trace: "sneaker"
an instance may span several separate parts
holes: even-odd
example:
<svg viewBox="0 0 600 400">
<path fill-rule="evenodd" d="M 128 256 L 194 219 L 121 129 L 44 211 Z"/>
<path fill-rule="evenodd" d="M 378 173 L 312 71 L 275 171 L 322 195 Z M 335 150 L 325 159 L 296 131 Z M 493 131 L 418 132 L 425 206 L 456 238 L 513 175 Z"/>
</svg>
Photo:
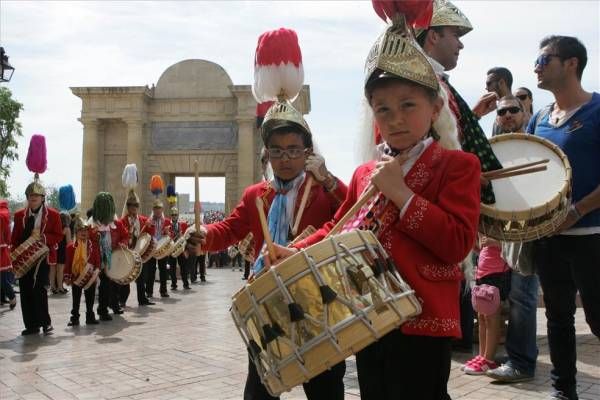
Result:
<svg viewBox="0 0 600 400">
<path fill-rule="evenodd" d="M 550 396 L 548 399 L 551 400 L 571 400 L 571 397 L 567 396 L 564 392 L 560 391 L 554 391 Z"/>
<path fill-rule="evenodd" d="M 67 326 L 70 327 L 77 326 L 81 325 L 80 324 L 79 318 L 75 317 L 71 317 L 69 322 Z"/>
<path fill-rule="evenodd" d="M 465 366 L 464 371 L 467 375 L 484 375 L 488 370 L 497 368 L 497 364 L 495 362 L 487 360 L 481 356 L 479 361 L 473 363 L 467 366 Z"/>
<path fill-rule="evenodd" d="M 45 335 L 50 335 L 54 329 L 52 326 L 53 325 L 47 325 L 42 328 L 44 336 Z"/>
<path fill-rule="evenodd" d="M 21 333 L 22 336 L 32 335 L 35 334 L 39 334 L 39 328 L 28 328 L 24 330 Z"/>
<path fill-rule="evenodd" d="M 486 375 L 489 377 L 497 381 L 511 383 L 522 382 L 529 381 L 534 379 L 533 375 L 526 374 L 517 369 L 510 366 L 511 365 L 503 364 L 500 367 L 486 371 Z"/>
<path fill-rule="evenodd" d="M 462 371 L 464 371 L 465 367 L 469 366 L 478 362 L 479 362 L 479 359 L 482 358 L 479 354 L 471 359 L 465 362 L 466 363 L 462 365 L 460 369 Z"/>
</svg>

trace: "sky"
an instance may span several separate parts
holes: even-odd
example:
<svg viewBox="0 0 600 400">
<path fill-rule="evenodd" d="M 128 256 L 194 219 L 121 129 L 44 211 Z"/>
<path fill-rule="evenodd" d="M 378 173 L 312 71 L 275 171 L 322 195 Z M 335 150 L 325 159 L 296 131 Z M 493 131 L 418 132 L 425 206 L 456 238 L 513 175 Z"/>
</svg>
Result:
<svg viewBox="0 0 600 400">
<path fill-rule="evenodd" d="M 1 0 L 0 5 L 0 43 L 5 49 L 15 70 L 12 80 L 5 85 L 13 92 L 13 97 L 25 105 L 21 115 L 24 137 L 19 142 L 19 160 L 12 165 L 9 187 L 15 198 L 21 196 L 32 175 L 24 165 L 31 134 L 40 133 L 46 135 L 48 152 L 48 170 L 42 178 L 46 184 L 56 186 L 72 184 L 79 200 L 81 181 L 82 126 L 77 120 L 81 111 L 81 100 L 72 94 L 69 86 L 151 86 L 169 66 L 186 59 L 204 59 L 222 65 L 236 85 L 252 85 L 254 51 L 259 34 L 282 26 L 296 30 L 302 50 L 306 84 L 310 85 L 312 110 L 307 119 L 329 169 L 347 183 L 359 161 L 357 148 L 359 141 L 364 61 L 371 45 L 386 26 L 375 14 L 369 1 L 243 1 L 160 1 L 50 2 Z M 450 72 L 451 81 L 472 107 L 484 92 L 486 71 L 493 66 L 504 66 L 512 71 L 514 79 L 513 89 L 523 85 L 533 90 L 535 110 L 553 101 L 550 93 L 537 89 L 533 66 L 540 39 L 549 34 L 577 36 L 587 48 L 589 60 L 581 83 L 589 91 L 599 91 L 600 2 L 595 0 L 581 1 L 453 1 L 470 19 L 474 30 L 462 38 L 464 45 L 457 68 Z M 201 189 L 201 201 L 224 201 L 223 183 L 206 181 Z M 481 120 L 484 130 L 491 135 L 492 114 Z M 194 193 L 191 184 L 181 184 L 177 191 Z"/>
</svg>

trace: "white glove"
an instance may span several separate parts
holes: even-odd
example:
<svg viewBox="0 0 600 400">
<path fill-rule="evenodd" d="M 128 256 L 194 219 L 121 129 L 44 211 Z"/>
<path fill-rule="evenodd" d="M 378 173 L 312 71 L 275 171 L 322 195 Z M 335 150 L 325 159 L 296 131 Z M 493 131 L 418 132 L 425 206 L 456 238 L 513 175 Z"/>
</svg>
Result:
<svg viewBox="0 0 600 400">
<path fill-rule="evenodd" d="M 319 155 L 314 154 L 308 156 L 306 160 L 305 166 L 305 170 L 312 173 L 317 181 L 322 184 L 326 181 L 331 178 L 331 174 L 329 172 L 326 167 L 324 158 Z"/>
</svg>

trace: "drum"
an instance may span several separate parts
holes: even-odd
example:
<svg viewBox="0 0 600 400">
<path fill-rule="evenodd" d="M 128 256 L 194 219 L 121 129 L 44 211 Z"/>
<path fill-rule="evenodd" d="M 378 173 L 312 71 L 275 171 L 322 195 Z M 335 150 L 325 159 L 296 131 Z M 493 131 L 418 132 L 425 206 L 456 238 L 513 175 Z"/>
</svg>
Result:
<svg viewBox="0 0 600 400">
<path fill-rule="evenodd" d="M 126 248 L 119 248 L 112 251 L 111 262 L 110 267 L 107 267 L 105 271 L 106 275 L 113 281 L 121 285 L 127 285 L 134 281 L 140 275 L 142 268 L 142 263 L 140 255 L 136 252 Z"/>
<path fill-rule="evenodd" d="M 566 217 L 570 204 L 571 169 L 568 159 L 558 146 L 543 138 L 529 134 L 511 133 L 493 137 L 490 141 L 494 153 L 505 168 L 517 165 L 548 159 L 547 167 L 545 171 L 509 177 L 492 181 L 496 203 L 491 205 L 481 204 L 481 214 L 479 228 L 480 232 L 497 240 L 513 242 L 525 242 L 537 239 L 553 233 Z"/>
<path fill-rule="evenodd" d="M 231 311 L 235 323 L 250 353 L 263 383 L 272 395 L 276 396 L 310 379 L 374 342 L 412 317 L 421 313 L 421 306 L 413 291 L 402 279 L 373 233 L 369 231 L 354 231 L 334 236 L 299 252 L 262 274 L 258 278 L 234 295 Z"/>
<path fill-rule="evenodd" d="M 15 277 L 18 279 L 22 277 L 32 268 L 37 265 L 40 260 L 48 255 L 49 249 L 46 245 L 43 240 L 36 236 L 30 236 L 28 239 L 11 252 L 11 257 L 12 265 Z"/>
<path fill-rule="evenodd" d="M 190 237 L 196 231 L 194 226 L 189 226 L 186 230 L 184 234 L 176 240 L 173 246 L 173 249 L 171 253 L 171 256 L 176 258 L 180 256 L 185 250 L 187 242 L 187 241 Z"/>
<path fill-rule="evenodd" d="M 88 263 L 83 270 L 79 275 L 73 282 L 73 284 L 80 287 L 85 290 L 92 286 L 96 281 L 99 275 L 100 271 L 99 269 L 94 267 L 93 265 Z"/>
<path fill-rule="evenodd" d="M 159 260 L 164 258 L 172 254 L 174 244 L 173 240 L 168 236 L 165 236 L 156 242 L 156 247 L 152 255 L 155 259 Z"/>
<path fill-rule="evenodd" d="M 147 262 L 151 258 L 156 246 L 156 242 L 149 233 L 142 233 L 137 240 L 134 249 L 140 256 L 143 263 Z"/>
</svg>

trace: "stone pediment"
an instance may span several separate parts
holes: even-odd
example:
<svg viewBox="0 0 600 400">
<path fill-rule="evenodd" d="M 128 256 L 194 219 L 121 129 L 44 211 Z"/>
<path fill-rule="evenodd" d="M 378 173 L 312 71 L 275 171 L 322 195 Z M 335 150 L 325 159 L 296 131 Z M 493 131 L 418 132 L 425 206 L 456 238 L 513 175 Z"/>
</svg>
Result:
<svg viewBox="0 0 600 400">
<path fill-rule="evenodd" d="M 171 99 L 194 98 L 212 98 L 233 97 L 229 87 L 234 84 L 226 71 L 219 65 L 209 61 L 197 59 L 191 59 L 179 62 L 171 66 L 165 70 L 157 82 L 154 94 L 155 99 L 167 98 Z"/>
</svg>

